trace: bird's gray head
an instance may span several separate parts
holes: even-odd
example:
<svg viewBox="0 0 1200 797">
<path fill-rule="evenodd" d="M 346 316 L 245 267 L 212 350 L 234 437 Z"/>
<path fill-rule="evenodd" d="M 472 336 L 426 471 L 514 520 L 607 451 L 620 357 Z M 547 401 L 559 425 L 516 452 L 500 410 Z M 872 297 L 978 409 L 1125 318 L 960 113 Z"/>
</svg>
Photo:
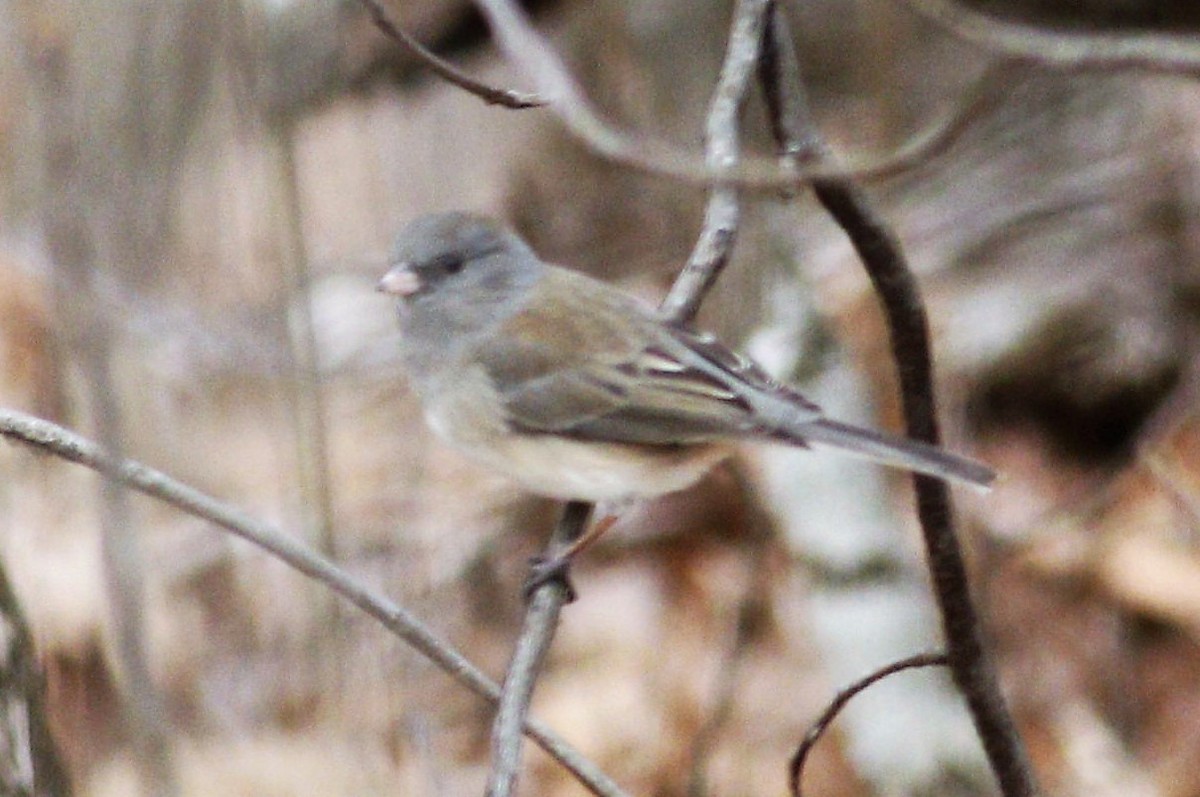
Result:
<svg viewBox="0 0 1200 797">
<path fill-rule="evenodd" d="M 431 357 L 448 355 L 449 347 L 466 343 L 469 337 L 490 333 L 498 323 L 520 309 L 528 289 L 535 283 L 545 267 L 521 238 L 494 220 L 458 211 L 423 216 L 409 223 L 396 237 L 391 251 L 388 271 L 378 283 L 378 290 L 397 297 L 402 330 L 410 345 Z"/>
<path fill-rule="evenodd" d="M 390 269 L 380 281 L 379 290 L 410 301 L 433 294 L 507 291 L 528 281 L 520 279 L 538 268 L 538 260 L 524 241 L 494 220 L 485 217 L 459 212 L 451 212 L 423 216 L 409 223 L 395 238 L 389 260 Z"/>
</svg>

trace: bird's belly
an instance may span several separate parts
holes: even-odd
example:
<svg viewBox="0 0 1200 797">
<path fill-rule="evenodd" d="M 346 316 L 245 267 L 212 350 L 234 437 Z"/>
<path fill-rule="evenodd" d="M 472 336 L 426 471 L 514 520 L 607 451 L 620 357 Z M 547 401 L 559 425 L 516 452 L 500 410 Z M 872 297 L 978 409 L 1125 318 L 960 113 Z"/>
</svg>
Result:
<svg viewBox="0 0 1200 797">
<path fill-rule="evenodd" d="M 479 369 L 467 368 L 456 371 L 442 385 L 436 401 L 426 402 L 426 419 L 435 433 L 472 458 L 515 481 L 534 493 L 558 499 L 616 502 L 653 497 L 688 488 L 731 451 L 725 446 L 717 443 L 667 446 L 588 441 L 546 434 L 522 434 L 513 432 L 497 408 L 501 403 L 486 375 Z"/>
<path fill-rule="evenodd" d="M 725 447 L 713 445 L 682 447 L 650 446 L 573 440 L 545 435 L 532 436 L 514 435 L 491 447 L 467 451 L 531 491 L 552 498 L 598 502 L 622 502 L 653 497 L 685 489 L 696 482 L 730 452 Z"/>
</svg>

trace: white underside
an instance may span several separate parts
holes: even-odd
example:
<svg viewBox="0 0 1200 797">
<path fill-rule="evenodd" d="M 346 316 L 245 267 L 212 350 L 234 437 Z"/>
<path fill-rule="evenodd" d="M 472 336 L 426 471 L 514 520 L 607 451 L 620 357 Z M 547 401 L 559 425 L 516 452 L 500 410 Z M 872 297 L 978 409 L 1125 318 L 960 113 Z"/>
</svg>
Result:
<svg viewBox="0 0 1200 797">
<path fill-rule="evenodd" d="M 575 499 L 596 502 L 620 502 L 653 497 L 685 489 L 695 483 L 729 452 L 722 448 L 708 447 L 685 450 L 657 450 L 647 447 L 570 440 L 543 436 L 533 438 L 512 436 L 506 439 L 498 451 L 469 451 L 535 493 L 565 500 Z"/>
<path fill-rule="evenodd" d="M 579 441 L 542 435 L 534 437 L 509 435 L 495 446 L 457 445 L 464 453 L 512 479 L 531 492 L 558 499 L 617 503 L 654 497 L 684 489 L 695 483 L 729 452 L 722 448 L 708 447 L 686 450 L 657 450 L 650 447 Z"/>
<path fill-rule="evenodd" d="M 493 388 L 479 369 L 465 368 L 451 373 L 438 394 L 439 401 L 426 403 L 427 422 L 440 437 L 480 463 L 508 477 L 534 493 L 558 499 L 598 502 L 622 502 L 653 497 L 685 489 L 699 480 L 711 468 L 730 453 L 722 444 L 674 447 L 584 441 L 544 434 L 533 435 L 513 433 L 494 409 L 501 402 L 488 394 Z"/>
</svg>

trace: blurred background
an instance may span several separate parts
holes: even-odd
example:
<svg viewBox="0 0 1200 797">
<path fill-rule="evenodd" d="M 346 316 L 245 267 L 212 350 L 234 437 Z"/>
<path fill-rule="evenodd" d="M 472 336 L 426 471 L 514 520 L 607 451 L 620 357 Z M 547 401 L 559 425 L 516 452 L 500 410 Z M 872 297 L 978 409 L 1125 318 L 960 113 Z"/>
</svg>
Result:
<svg viewBox="0 0 1200 797">
<path fill-rule="evenodd" d="M 465 461 L 429 436 L 397 363 L 391 304 L 373 291 L 395 228 L 420 212 L 464 207 L 509 219 L 544 256 L 609 280 L 652 303 L 662 296 L 698 233 L 705 192 L 596 159 L 544 111 L 497 109 L 435 78 L 380 33 L 358 3 L 219 0 L 50 2 L 0 2 L 0 405 L 58 421 L 286 530 L 414 611 L 498 679 L 522 617 L 521 582 L 557 511 Z M 994 464 L 1002 478 L 990 495 L 958 495 L 965 544 L 1002 678 L 1047 794 L 1200 797 L 1200 435 L 1194 367 L 1200 306 L 1200 95 L 1193 80 L 1165 75 L 1056 73 L 1016 64 L 991 77 L 963 135 L 900 176 L 867 185 L 919 272 L 929 307 L 948 446 Z M 28 621 L 46 677 L 45 711 L 76 795 L 444 795 L 480 792 L 488 765 L 489 710 L 378 626 L 275 560 L 203 522 L 142 498 L 111 494 L 86 470 L 0 444 L 0 564 Z M 789 754 L 837 688 L 892 660 L 938 645 L 906 479 L 830 455 L 755 448 L 689 491 L 633 510 L 576 568 L 580 599 L 568 608 L 533 710 L 639 796 L 784 794 Z M 840 417 L 898 431 L 894 367 L 870 286 L 844 238 L 805 192 L 749 194 L 735 256 L 699 319 Z M 891 0 L 785 2 L 818 121 L 838 152 L 883 155 L 957 112 L 994 57 L 957 41 Z M 541 0 L 526 7 L 609 119 L 697 152 L 732 13 L 724 0 Z M 810 793 L 833 796 L 994 794 L 971 727 L 943 673 L 903 674 L 858 699 L 819 748 L 804 780 Z M 396 23 L 483 80 L 524 89 L 465 0 L 385 2 Z M 991 0 L 977 6 L 1013 19 L 1071 29 L 1196 31 L 1192 2 Z M 524 794 L 575 795 L 585 791 L 539 751 L 528 752 Z M 771 154 L 761 101 L 753 96 L 745 113 L 747 149 Z"/>
</svg>

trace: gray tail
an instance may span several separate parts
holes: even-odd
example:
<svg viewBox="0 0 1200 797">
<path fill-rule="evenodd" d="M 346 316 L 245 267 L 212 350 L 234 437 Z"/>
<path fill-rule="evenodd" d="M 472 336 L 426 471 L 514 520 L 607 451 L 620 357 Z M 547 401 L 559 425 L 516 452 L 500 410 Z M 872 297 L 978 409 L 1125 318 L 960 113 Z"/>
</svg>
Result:
<svg viewBox="0 0 1200 797">
<path fill-rule="evenodd" d="M 823 445 L 888 465 L 942 478 L 966 483 L 985 490 L 989 489 L 996 474 L 983 464 L 921 442 L 882 434 L 836 421 L 822 418 L 802 425 L 796 432 L 796 436 L 807 442 Z"/>
</svg>

